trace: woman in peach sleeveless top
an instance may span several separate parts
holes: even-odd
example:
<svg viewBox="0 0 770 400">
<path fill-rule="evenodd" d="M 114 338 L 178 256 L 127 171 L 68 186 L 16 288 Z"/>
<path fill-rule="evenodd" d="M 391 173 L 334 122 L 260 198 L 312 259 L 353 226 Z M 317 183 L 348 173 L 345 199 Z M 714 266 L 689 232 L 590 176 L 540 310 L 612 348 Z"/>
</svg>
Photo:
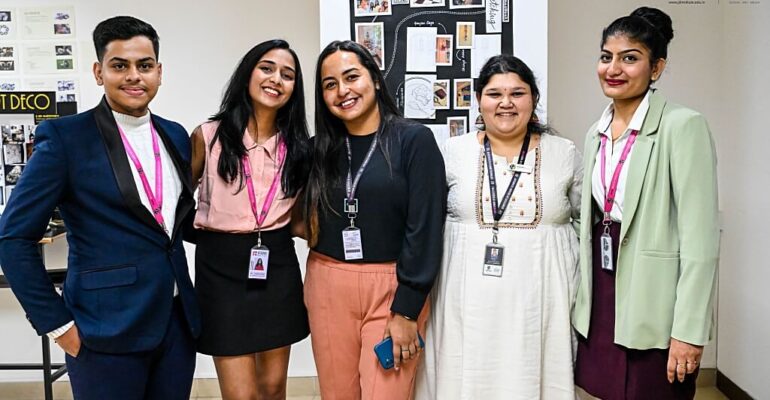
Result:
<svg viewBox="0 0 770 400">
<path fill-rule="evenodd" d="M 202 329 L 197 351 L 213 356 L 223 398 L 285 398 L 287 371 L 291 345 L 307 337 L 309 330 L 303 295 L 301 275 L 290 228 L 291 211 L 298 193 L 304 185 L 308 174 L 309 140 L 306 124 L 301 69 L 296 55 L 284 40 L 272 40 L 257 45 L 246 54 L 233 74 L 218 113 L 193 132 L 193 179 L 200 184 L 198 208 L 194 223 L 197 241 L 196 258 L 196 290 L 201 307 Z"/>
</svg>

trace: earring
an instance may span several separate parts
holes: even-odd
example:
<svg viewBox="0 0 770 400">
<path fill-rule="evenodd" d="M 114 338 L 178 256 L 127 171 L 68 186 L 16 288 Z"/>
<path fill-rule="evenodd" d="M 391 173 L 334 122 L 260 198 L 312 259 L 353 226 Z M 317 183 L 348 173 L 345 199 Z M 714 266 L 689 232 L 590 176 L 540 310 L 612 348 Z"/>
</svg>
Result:
<svg viewBox="0 0 770 400">
<path fill-rule="evenodd" d="M 482 115 L 480 114 L 479 114 L 475 122 L 475 128 L 479 131 L 485 131 L 486 129 L 485 122 Z"/>
</svg>

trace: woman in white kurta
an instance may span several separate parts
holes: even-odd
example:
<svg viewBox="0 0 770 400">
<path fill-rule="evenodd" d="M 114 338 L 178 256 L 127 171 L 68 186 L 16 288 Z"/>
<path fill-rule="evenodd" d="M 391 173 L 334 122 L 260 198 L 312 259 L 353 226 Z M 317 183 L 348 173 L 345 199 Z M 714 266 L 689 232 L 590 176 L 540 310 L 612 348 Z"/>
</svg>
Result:
<svg viewBox="0 0 770 400">
<path fill-rule="evenodd" d="M 449 192 L 442 267 L 431 296 L 433 312 L 428 323 L 424 361 L 417 378 L 417 399 L 574 399 L 573 368 L 574 336 L 569 320 L 577 280 L 578 242 L 572 224 L 579 212 L 581 157 L 572 142 L 552 135 L 533 117 L 539 95 L 533 74 L 525 64 L 513 56 L 504 55 L 491 58 L 481 71 L 477 94 L 486 129 L 450 139 L 445 143 L 444 152 Z M 485 263 L 487 245 L 493 241 L 494 222 L 489 174 L 485 159 L 485 137 L 490 143 L 500 206 L 513 176 L 511 164 L 517 164 L 521 150 L 528 149 L 518 182 L 498 223 L 498 244 L 503 246 L 502 270 L 490 270 Z"/>
</svg>

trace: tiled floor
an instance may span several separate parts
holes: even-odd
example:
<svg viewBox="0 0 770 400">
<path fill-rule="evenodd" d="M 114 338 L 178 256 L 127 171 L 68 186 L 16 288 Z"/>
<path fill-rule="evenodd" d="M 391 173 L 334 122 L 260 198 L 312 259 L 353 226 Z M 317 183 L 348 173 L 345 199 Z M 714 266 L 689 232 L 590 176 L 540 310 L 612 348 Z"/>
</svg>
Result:
<svg viewBox="0 0 770 400">
<path fill-rule="evenodd" d="M 728 400 L 728 397 L 721 393 L 717 388 L 713 387 L 699 387 L 696 392 L 695 400 Z"/>
<path fill-rule="evenodd" d="M 43 398 L 40 383 L 0 383 L 0 399 L 29 400 L 39 400 Z M 316 378 L 292 378 L 288 389 L 289 393 L 287 400 L 322 400 L 318 393 Z M 215 379 L 207 379 L 195 381 L 191 399 L 206 400 L 221 400 Z M 694 400 L 729 400 L 714 387 L 699 387 Z M 73 399 L 67 382 L 56 382 L 54 390 L 55 400 L 66 400 Z"/>
</svg>

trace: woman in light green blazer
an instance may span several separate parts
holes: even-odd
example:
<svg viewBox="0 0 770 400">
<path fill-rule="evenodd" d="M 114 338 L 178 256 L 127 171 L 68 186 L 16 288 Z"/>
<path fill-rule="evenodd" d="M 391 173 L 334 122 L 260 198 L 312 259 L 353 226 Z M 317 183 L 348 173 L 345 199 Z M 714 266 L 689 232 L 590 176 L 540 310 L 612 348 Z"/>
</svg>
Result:
<svg viewBox="0 0 770 400">
<path fill-rule="evenodd" d="M 705 119 L 697 112 L 669 102 L 650 87 L 660 76 L 666 64 L 667 46 L 673 35 L 670 18 L 660 10 L 642 7 L 610 24 L 603 32 L 601 52 L 597 70 L 603 91 L 612 101 L 599 121 L 590 128 L 586 138 L 580 233 L 580 280 L 573 312 L 573 325 L 580 335 L 575 372 L 575 383 L 589 394 L 604 399 L 692 399 L 702 351 L 710 336 L 719 239 L 717 208 L 716 159 L 713 141 Z"/>
</svg>

